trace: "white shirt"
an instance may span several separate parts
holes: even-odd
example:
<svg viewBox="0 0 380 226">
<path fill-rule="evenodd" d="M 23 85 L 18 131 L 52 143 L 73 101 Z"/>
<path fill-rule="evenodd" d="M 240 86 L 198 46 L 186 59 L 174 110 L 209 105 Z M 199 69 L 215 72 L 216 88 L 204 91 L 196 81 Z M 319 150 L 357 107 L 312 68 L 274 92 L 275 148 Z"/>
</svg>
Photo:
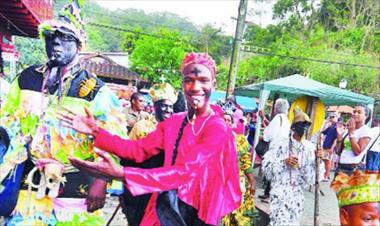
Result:
<svg viewBox="0 0 380 226">
<path fill-rule="evenodd" d="M 368 143 L 367 146 L 359 155 L 355 155 L 355 153 L 351 150 L 346 149 L 342 152 L 339 163 L 340 162 L 342 164 L 356 164 L 360 163 L 367 151 Z M 367 125 L 363 125 L 363 126 L 353 132 L 352 136 L 355 141 L 358 142 L 361 138 L 365 138 L 366 137 L 371 138 L 372 132 L 371 134 L 371 130 Z M 369 146 L 371 143 L 372 142 L 369 142 Z"/>
<path fill-rule="evenodd" d="M 289 137 L 290 128 L 290 124 L 287 115 L 283 113 L 279 113 L 281 114 L 276 114 L 274 118 L 270 121 L 269 125 L 264 129 L 263 136 L 264 141 L 268 142 L 272 142 L 274 139 L 281 138 L 285 138 Z"/>
</svg>

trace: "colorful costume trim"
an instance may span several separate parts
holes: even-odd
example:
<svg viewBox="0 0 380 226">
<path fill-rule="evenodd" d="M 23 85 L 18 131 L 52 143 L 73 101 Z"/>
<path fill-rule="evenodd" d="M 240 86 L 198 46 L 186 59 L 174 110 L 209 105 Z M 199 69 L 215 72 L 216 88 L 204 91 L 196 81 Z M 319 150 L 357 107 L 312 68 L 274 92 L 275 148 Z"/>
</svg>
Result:
<svg viewBox="0 0 380 226">
<path fill-rule="evenodd" d="M 357 204 L 373 202 L 380 202 L 380 174 L 370 174 L 364 173 L 359 170 L 355 170 L 351 176 L 340 172 L 336 177 L 330 186 L 337 192 L 339 207 L 347 206 Z"/>
</svg>

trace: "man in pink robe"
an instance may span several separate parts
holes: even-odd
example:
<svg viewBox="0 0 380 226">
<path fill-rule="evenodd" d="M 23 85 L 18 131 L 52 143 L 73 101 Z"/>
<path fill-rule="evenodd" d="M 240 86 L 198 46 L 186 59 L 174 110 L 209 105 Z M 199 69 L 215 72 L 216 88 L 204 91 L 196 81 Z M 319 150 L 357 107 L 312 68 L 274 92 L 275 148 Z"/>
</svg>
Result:
<svg viewBox="0 0 380 226">
<path fill-rule="evenodd" d="M 73 158 L 70 159 L 74 166 L 94 176 L 104 178 L 115 178 L 122 181 L 132 194 L 137 195 L 156 192 L 151 199 L 143 219 L 140 225 L 171 225 L 171 222 L 163 221 L 161 217 L 156 215 L 156 199 L 159 192 L 176 190 L 178 198 L 178 206 L 181 217 L 184 221 L 184 225 L 216 225 L 223 216 L 231 212 L 240 205 L 241 195 L 239 184 L 239 174 L 235 143 L 231 129 L 226 125 L 220 108 L 209 104 L 210 94 L 215 85 L 215 78 L 216 70 L 214 62 L 207 54 L 199 53 L 190 53 L 184 59 L 181 69 L 183 76 L 183 90 L 189 106 L 188 112 L 175 114 L 170 118 L 158 124 L 157 129 L 146 137 L 136 141 L 127 140 L 110 134 L 97 126 L 91 114 L 87 110 L 87 116 L 76 115 L 70 112 L 60 117 L 64 125 L 95 137 L 95 146 L 103 150 L 123 158 L 141 162 L 162 151 L 165 153 L 164 167 L 145 169 L 130 167 L 121 168 L 112 163 L 112 160 L 101 152 L 98 153 L 105 160 L 101 162 L 88 162 Z M 197 211 L 195 218 L 180 211 L 182 204 Z M 176 150 L 177 154 L 173 162 L 173 154 Z"/>
</svg>

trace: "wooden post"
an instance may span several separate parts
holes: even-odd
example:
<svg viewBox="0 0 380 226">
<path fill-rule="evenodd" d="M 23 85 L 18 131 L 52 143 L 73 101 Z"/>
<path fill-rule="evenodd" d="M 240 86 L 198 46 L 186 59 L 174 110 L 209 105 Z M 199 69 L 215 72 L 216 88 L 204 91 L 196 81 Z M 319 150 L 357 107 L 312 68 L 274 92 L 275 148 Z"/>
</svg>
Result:
<svg viewBox="0 0 380 226">
<path fill-rule="evenodd" d="M 226 98 L 233 93 L 235 86 L 238 63 L 240 48 L 241 43 L 245 24 L 245 20 L 247 11 L 248 0 L 240 0 L 238 12 L 238 16 L 236 28 L 234 41 L 233 45 L 233 49 L 231 57 L 230 67 L 228 81 L 226 94 Z"/>
<path fill-rule="evenodd" d="M 320 186 L 320 182 L 319 184 L 320 178 L 319 169 L 321 160 L 320 158 L 316 156 L 316 170 L 315 175 L 316 173 L 315 180 L 315 193 L 314 212 L 314 226 L 319 226 L 320 221 L 319 216 L 319 198 Z M 319 133 L 316 145 L 316 149 L 317 151 L 321 149 L 321 133 Z"/>
</svg>

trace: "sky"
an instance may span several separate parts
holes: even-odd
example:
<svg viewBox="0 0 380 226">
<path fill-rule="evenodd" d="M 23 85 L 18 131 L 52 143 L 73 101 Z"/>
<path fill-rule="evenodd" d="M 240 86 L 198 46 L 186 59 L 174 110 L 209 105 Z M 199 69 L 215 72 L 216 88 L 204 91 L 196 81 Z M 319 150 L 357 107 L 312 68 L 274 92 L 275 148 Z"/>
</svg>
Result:
<svg viewBox="0 0 380 226">
<path fill-rule="evenodd" d="M 239 0 L 117 0 L 95 0 L 98 4 L 109 9 L 114 10 L 118 8 L 123 9 L 132 8 L 144 10 L 146 12 L 153 12 L 166 11 L 178 14 L 183 17 L 187 18 L 196 25 L 202 25 L 209 22 L 218 28 L 222 28 L 225 34 L 231 35 L 235 32 L 236 21 L 230 18 L 232 17 L 237 18 L 238 12 Z M 264 3 L 257 3 L 254 1 L 248 1 L 248 12 L 246 20 L 264 26 L 274 22 L 272 19 L 271 8 L 275 0 L 264 0 Z"/>
</svg>

